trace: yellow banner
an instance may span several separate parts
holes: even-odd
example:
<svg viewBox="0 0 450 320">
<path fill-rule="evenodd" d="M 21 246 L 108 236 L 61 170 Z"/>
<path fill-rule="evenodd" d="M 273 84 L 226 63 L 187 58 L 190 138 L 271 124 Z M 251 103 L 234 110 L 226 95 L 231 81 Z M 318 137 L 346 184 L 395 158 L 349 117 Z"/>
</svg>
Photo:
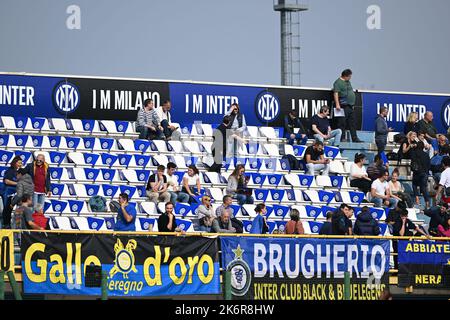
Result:
<svg viewBox="0 0 450 320">
<path fill-rule="evenodd" d="M 10 230 L 0 230 L 0 270 L 5 272 L 9 271 L 13 271 L 14 267 L 14 241 L 13 232 Z"/>
</svg>

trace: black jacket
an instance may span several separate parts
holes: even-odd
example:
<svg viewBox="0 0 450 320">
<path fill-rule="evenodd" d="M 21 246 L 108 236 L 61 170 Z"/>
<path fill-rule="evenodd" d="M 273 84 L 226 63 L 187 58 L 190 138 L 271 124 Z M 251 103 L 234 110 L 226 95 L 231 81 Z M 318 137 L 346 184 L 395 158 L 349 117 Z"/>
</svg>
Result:
<svg viewBox="0 0 450 320">
<path fill-rule="evenodd" d="M 351 222 L 345 215 L 342 211 L 338 209 L 333 215 L 332 218 L 332 235 L 348 235 L 348 231 L 351 226 Z"/>
<path fill-rule="evenodd" d="M 437 235 L 438 231 L 438 226 L 444 222 L 444 216 L 441 212 L 440 206 L 436 206 L 429 209 L 424 210 L 424 214 L 429 217 L 431 218 L 429 224 L 429 233 L 432 235 Z"/>
<path fill-rule="evenodd" d="M 355 225 L 353 230 L 355 235 L 368 236 L 376 236 L 380 234 L 380 229 L 378 223 L 372 216 L 370 212 L 361 212 L 358 216 L 356 220 Z"/>
</svg>

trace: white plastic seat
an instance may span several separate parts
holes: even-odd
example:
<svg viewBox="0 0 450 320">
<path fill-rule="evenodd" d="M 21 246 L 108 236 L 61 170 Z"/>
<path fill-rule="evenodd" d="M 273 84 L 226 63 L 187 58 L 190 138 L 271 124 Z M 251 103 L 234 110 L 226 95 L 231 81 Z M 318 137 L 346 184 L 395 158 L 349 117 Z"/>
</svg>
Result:
<svg viewBox="0 0 450 320">
<path fill-rule="evenodd" d="M 300 179 L 298 175 L 296 174 L 287 174 L 283 176 L 287 182 L 294 187 L 301 187 Z"/>
<path fill-rule="evenodd" d="M 195 155 L 199 155 L 203 153 L 201 152 L 197 141 L 184 141 L 184 146 L 187 151 Z"/>
<path fill-rule="evenodd" d="M 167 143 L 172 147 L 174 155 L 175 154 L 181 154 L 185 152 L 183 146 L 182 142 L 180 141 L 171 140 Z"/>
<path fill-rule="evenodd" d="M 58 230 L 73 230 L 68 217 L 54 217 L 58 225 Z M 51 228 L 52 229 L 54 228 L 50 222 Z"/>
<path fill-rule="evenodd" d="M 73 130 L 69 130 L 67 127 L 66 120 L 61 118 L 52 118 L 51 121 L 53 125 L 54 129 L 58 134 L 65 133 L 73 133 Z"/>
<path fill-rule="evenodd" d="M 315 177 L 316 183 L 318 187 L 333 187 L 332 184 L 331 180 L 329 176 L 324 176 L 320 175 Z"/>
<path fill-rule="evenodd" d="M 278 145 L 274 144 L 264 144 L 263 146 L 268 155 L 272 157 L 278 157 L 280 156 L 279 151 Z"/>
<path fill-rule="evenodd" d="M 210 192 L 213 199 L 217 201 L 222 201 L 224 194 L 222 189 L 220 188 L 209 188 L 209 192 Z"/>
<path fill-rule="evenodd" d="M 154 155 L 153 158 L 159 165 L 163 165 L 163 166 L 167 167 L 167 165 L 169 161 L 167 157 L 168 156 L 162 155 Z M 179 165 L 178 167 L 180 168 Z"/>
<path fill-rule="evenodd" d="M 245 204 L 241 207 L 248 213 L 249 216 L 253 218 L 257 216 L 257 214 L 254 209 L 255 209 L 256 205 L 254 204 Z"/>
<path fill-rule="evenodd" d="M 343 162 L 338 160 L 334 160 L 330 162 L 330 172 L 333 173 L 341 174 L 345 174 L 346 172 L 342 163 Z"/>
<path fill-rule="evenodd" d="M 156 215 L 157 213 L 157 211 L 156 206 L 154 202 L 150 202 L 146 201 L 147 202 L 141 202 L 140 204 L 143 211 L 145 213 L 149 215 Z"/>
<path fill-rule="evenodd" d="M 179 155 L 175 155 L 177 156 L 173 156 L 174 161 L 178 169 L 187 169 L 187 167 L 186 162 L 184 157 Z"/>
<path fill-rule="evenodd" d="M 274 128 L 272 127 L 260 127 L 259 129 L 260 135 L 269 139 L 279 139 L 279 138 Z"/>
<path fill-rule="evenodd" d="M 315 190 L 303 190 L 303 191 L 311 200 L 311 202 L 316 203 L 317 203 L 321 202 L 317 191 Z"/>
<path fill-rule="evenodd" d="M 290 155 L 295 156 L 294 150 L 292 145 L 286 144 L 284 146 L 284 151 L 285 155 Z"/>
<path fill-rule="evenodd" d="M 133 152 L 138 151 L 140 150 L 136 150 L 134 142 L 132 139 L 119 139 L 118 142 L 122 147 L 125 152 Z"/>
<path fill-rule="evenodd" d="M 152 142 L 156 147 L 158 152 L 160 152 L 167 153 L 168 151 L 166 142 L 163 140 L 153 140 Z"/>
</svg>

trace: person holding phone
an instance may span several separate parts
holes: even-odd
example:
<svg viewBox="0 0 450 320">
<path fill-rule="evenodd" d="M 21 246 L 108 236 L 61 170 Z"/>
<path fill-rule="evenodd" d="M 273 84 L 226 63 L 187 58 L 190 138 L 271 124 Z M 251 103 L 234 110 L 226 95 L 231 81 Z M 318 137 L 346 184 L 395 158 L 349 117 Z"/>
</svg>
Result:
<svg viewBox="0 0 450 320">
<path fill-rule="evenodd" d="M 316 140 L 314 145 L 308 147 L 305 152 L 305 158 L 307 170 L 307 175 L 315 175 L 315 172 L 322 172 L 321 174 L 325 176 L 328 175 L 330 167 L 330 159 L 325 159 L 324 154 L 324 147 L 323 142 Z"/>
<path fill-rule="evenodd" d="M 165 100 L 163 103 L 157 110 L 158 115 L 161 121 L 161 124 L 165 138 L 166 141 L 171 140 L 180 140 L 181 135 L 178 127 L 173 126 L 171 120 L 171 115 L 170 111 L 172 107 L 171 102 L 170 100 Z"/>
<path fill-rule="evenodd" d="M 124 193 L 120 193 L 118 201 L 121 207 L 118 210 L 117 219 L 114 230 L 117 231 L 136 231 L 135 225 L 136 215 L 136 207 L 128 203 L 129 199 L 128 194 Z"/>
<path fill-rule="evenodd" d="M 245 115 L 240 112 L 240 108 L 238 103 L 233 103 L 231 106 L 229 112 L 225 115 L 231 117 L 227 128 L 229 131 L 227 134 L 227 156 L 230 157 L 237 154 L 237 149 L 238 151 L 244 142 L 245 144 L 244 133 L 247 128 L 246 124 Z"/>
</svg>

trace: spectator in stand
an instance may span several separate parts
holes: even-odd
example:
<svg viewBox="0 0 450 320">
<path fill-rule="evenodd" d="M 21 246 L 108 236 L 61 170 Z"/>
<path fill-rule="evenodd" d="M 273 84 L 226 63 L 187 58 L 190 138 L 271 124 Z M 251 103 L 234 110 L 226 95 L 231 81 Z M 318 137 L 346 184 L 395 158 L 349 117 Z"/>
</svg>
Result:
<svg viewBox="0 0 450 320">
<path fill-rule="evenodd" d="M 34 223 L 33 218 L 33 212 L 32 198 L 30 194 L 24 194 L 21 199 L 21 207 L 16 210 L 15 215 L 16 224 L 20 223 L 20 228 L 22 229 L 43 230 L 45 229 L 41 227 Z M 15 226 L 18 227 L 18 225 Z"/>
<path fill-rule="evenodd" d="M 147 139 L 151 140 L 160 139 L 164 139 L 163 128 L 161 125 L 161 121 L 154 107 L 153 99 L 146 99 L 144 102 L 144 108 L 142 108 L 138 111 L 136 123 L 136 131 L 140 133 L 139 139 Z"/>
<path fill-rule="evenodd" d="M 411 131 L 406 134 L 406 138 L 405 140 L 400 146 L 402 157 L 400 158 L 405 159 L 411 159 L 411 150 L 417 147 L 417 142 L 418 144 L 419 140 L 417 136 L 417 132 Z"/>
<path fill-rule="evenodd" d="M 366 206 L 364 206 L 361 211 L 361 213 L 357 216 L 354 227 L 353 232 L 355 235 L 364 236 L 378 236 L 380 233 L 380 229 L 377 221 L 373 218 L 369 208 Z"/>
<path fill-rule="evenodd" d="M 408 219 L 408 211 L 405 210 L 400 212 L 400 219 L 395 222 L 393 228 L 393 235 L 396 236 L 405 236 L 405 237 L 417 235 L 419 233 L 427 237 L 429 237 L 422 229 L 415 225 L 412 221 Z M 414 233 L 415 230 L 415 235 Z"/>
<path fill-rule="evenodd" d="M 296 111 L 292 110 L 285 116 L 284 121 L 284 135 L 287 140 L 288 138 L 288 144 L 293 145 L 295 140 L 298 145 L 305 145 L 308 139 L 307 132 L 300 120 Z M 298 133 L 294 133 L 296 128 L 299 128 Z"/>
<path fill-rule="evenodd" d="M 117 231 L 135 231 L 136 210 L 135 206 L 129 203 L 128 194 L 124 193 L 120 193 L 118 201 L 121 207 L 118 210 L 117 215 L 116 222 L 114 230 Z"/>
<path fill-rule="evenodd" d="M 450 196 L 450 157 L 445 157 L 442 159 L 442 163 L 444 167 L 444 170 L 441 175 L 437 192 L 436 198 L 436 202 L 439 202 L 444 195 L 445 198 L 449 198 Z"/>
<path fill-rule="evenodd" d="M 167 190 L 170 195 L 170 203 L 171 201 L 174 205 L 177 201 L 183 203 L 188 203 L 189 199 L 189 195 L 186 193 L 182 192 L 178 182 L 178 176 L 174 174 L 177 169 L 176 163 L 170 162 L 167 165 L 166 177 L 167 183 Z"/>
<path fill-rule="evenodd" d="M 366 157 L 363 153 L 357 153 L 354 159 L 354 163 L 351 164 L 350 173 L 350 186 L 357 188 L 366 194 L 366 193 L 370 192 L 372 181 L 368 176 L 365 168 L 364 164 Z"/>
<path fill-rule="evenodd" d="M 304 234 L 304 229 L 302 223 L 299 216 L 300 216 L 299 211 L 296 209 L 291 209 L 290 216 L 290 221 L 288 221 L 285 227 L 285 234 L 297 234 L 301 235 Z"/>
<path fill-rule="evenodd" d="M 11 203 L 12 207 L 13 206 L 19 203 L 24 195 L 31 195 L 33 194 L 35 189 L 34 186 L 33 181 L 31 177 L 25 168 L 20 168 L 17 172 L 17 177 L 16 194 L 12 200 Z"/>
<path fill-rule="evenodd" d="M 352 223 L 350 219 L 353 214 L 353 208 L 352 208 L 346 204 L 341 204 L 341 205 L 332 216 L 332 221 L 331 219 L 332 227 L 332 235 L 352 235 Z"/>
<path fill-rule="evenodd" d="M 388 167 L 388 164 L 385 165 L 380 155 L 378 153 L 376 156 L 375 154 L 374 162 L 371 163 L 367 168 L 367 172 L 368 176 L 372 181 L 376 180 L 380 176 L 381 172 L 387 171 Z"/>
<path fill-rule="evenodd" d="M 307 170 L 307 175 L 315 175 L 316 172 L 321 173 L 321 175 L 327 176 L 329 172 L 330 166 L 330 159 L 325 159 L 324 154 L 324 149 L 323 142 L 316 140 L 314 144 L 306 149 L 305 154 L 305 159 Z"/>
<path fill-rule="evenodd" d="M 399 201 L 405 201 L 409 208 L 413 208 L 413 202 L 409 193 L 406 193 L 402 184 L 398 179 L 399 177 L 399 173 L 398 168 L 395 168 L 392 173 L 391 175 L 391 179 L 389 182 L 389 186 L 391 193 L 392 197 L 398 200 Z"/>
<path fill-rule="evenodd" d="M 429 158 L 432 158 L 434 154 L 434 149 L 432 145 L 427 141 L 425 132 L 421 131 L 419 131 L 418 136 L 418 146 L 420 141 L 421 142 L 423 143 L 423 149 L 429 156 Z M 437 139 L 436 141 L 436 149 L 437 147 Z"/>
<path fill-rule="evenodd" d="M 157 222 L 158 224 L 158 231 L 161 232 L 175 232 L 180 230 L 177 227 L 177 225 L 176 218 L 173 212 L 174 208 L 174 204 L 171 202 L 167 202 L 165 205 L 165 212 L 162 213 L 159 217 Z"/>
<path fill-rule="evenodd" d="M 210 167 L 208 171 L 213 172 L 221 173 L 222 164 L 225 159 L 226 154 L 227 140 L 227 128 L 230 122 L 230 116 L 225 116 L 222 121 L 222 124 L 217 127 L 213 132 L 212 154 L 214 161 L 213 165 Z"/>
<path fill-rule="evenodd" d="M 158 209 L 158 202 L 165 202 L 163 203 L 169 202 L 171 198 L 171 194 L 167 191 L 168 189 L 167 178 L 164 174 L 165 168 L 162 164 L 157 167 L 157 173 L 150 176 L 147 184 L 146 193 L 149 201 L 154 202 Z"/>
<path fill-rule="evenodd" d="M 187 193 L 190 197 L 190 202 L 196 202 L 196 201 L 194 197 L 200 195 L 201 189 L 199 174 L 199 170 L 197 169 L 195 165 L 189 165 L 188 168 L 187 172 L 184 174 L 183 179 L 183 183 L 182 192 Z"/>
<path fill-rule="evenodd" d="M 422 213 L 429 217 L 430 217 L 429 227 L 428 232 L 431 236 L 438 236 L 438 226 L 442 224 L 445 220 L 448 208 L 448 204 L 446 203 L 441 203 L 440 205 L 432 207 L 429 209 L 425 209 Z"/>
<path fill-rule="evenodd" d="M 437 149 L 437 143 L 436 139 L 438 138 L 438 134 L 437 130 L 432 121 L 433 121 L 433 114 L 431 111 L 427 111 L 424 116 L 424 119 L 418 121 L 417 126 L 418 132 L 424 132 L 425 138 L 428 142 L 428 143 L 432 144 L 435 149 Z"/>
<path fill-rule="evenodd" d="M 23 162 L 21 156 L 15 156 L 12 161 L 10 167 L 6 171 L 3 180 L 3 190 L 2 194 L 3 204 L 3 229 L 11 229 L 11 217 L 12 207 L 11 203 L 13 194 L 16 193 L 17 179 L 17 172 L 22 166 Z"/>
<path fill-rule="evenodd" d="M 43 209 L 44 210 L 43 206 L 39 203 L 38 204 L 34 206 L 34 213 L 32 214 L 33 220 L 34 223 L 43 229 L 48 230 L 50 230 L 49 221 L 49 219 L 45 217 L 44 213 Z"/>
<path fill-rule="evenodd" d="M 217 208 L 215 213 L 217 217 L 220 217 L 224 211 L 230 209 L 230 214 L 231 212 L 231 207 L 230 207 L 233 201 L 232 197 L 229 195 L 225 195 L 223 198 L 223 204 L 218 207 Z M 233 217 L 233 214 L 231 214 L 231 217 Z"/>
<path fill-rule="evenodd" d="M 441 237 L 449 237 L 450 239 L 450 215 L 446 215 L 444 219 L 443 223 L 438 226 L 438 236 Z"/>
<path fill-rule="evenodd" d="M 329 107 L 325 105 L 321 107 L 318 114 L 313 116 L 311 120 L 311 128 L 313 133 L 313 137 L 318 141 L 322 142 L 328 141 L 334 146 L 339 147 L 341 141 L 342 129 L 331 130 L 330 124 L 328 118 L 330 111 Z"/>
<path fill-rule="evenodd" d="M 406 208 L 407 208 L 405 202 L 401 201 L 399 201 L 397 205 L 394 209 L 390 209 L 386 218 L 385 223 L 387 224 L 389 231 L 391 235 L 394 235 L 394 225 L 400 221 L 401 221 L 400 215 L 403 211 L 407 216 L 408 212 Z M 392 240 L 392 244 L 394 253 L 398 253 L 398 241 L 396 240 Z M 394 255 L 394 269 L 398 269 L 398 254 Z"/>
<path fill-rule="evenodd" d="M 162 106 L 156 109 L 157 111 L 158 116 L 161 121 L 160 124 L 163 129 L 163 133 L 166 141 L 171 140 L 180 140 L 180 136 L 181 136 L 179 129 L 178 131 L 179 128 L 172 125 L 171 116 L 170 109 L 171 111 L 171 104 L 170 100 L 165 100 L 162 105 Z"/>
<path fill-rule="evenodd" d="M 240 112 L 240 108 L 238 103 L 232 103 L 229 112 L 225 115 L 230 117 L 230 122 L 227 128 L 230 130 L 229 136 L 227 142 L 227 151 L 229 156 L 236 155 L 238 149 L 240 148 L 244 138 L 244 133 L 247 129 L 245 115 Z"/>
<path fill-rule="evenodd" d="M 48 163 L 45 160 L 45 156 L 42 154 L 38 154 L 35 161 L 29 164 L 25 168 L 27 172 L 31 177 L 34 184 L 33 203 L 34 206 L 39 203 L 44 207 L 45 201 L 45 196 L 49 197 L 51 196 L 50 179 L 50 172 Z"/>
<path fill-rule="evenodd" d="M 248 178 L 244 176 L 245 170 L 244 165 L 240 164 L 235 167 L 235 168 L 231 175 L 229 176 L 228 180 L 228 184 L 226 190 L 226 194 L 231 196 L 233 199 L 237 199 L 239 205 L 249 204 L 253 204 L 254 200 L 251 194 L 251 190 L 247 188 Z"/>
<path fill-rule="evenodd" d="M 197 213 L 198 215 L 200 230 L 206 232 L 210 232 L 213 222 L 216 217 L 214 213 L 214 211 L 211 204 L 211 198 L 208 196 L 203 196 L 201 202 L 202 200 L 202 205 L 199 205 Z"/>
<path fill-rule="evenodd" d="M 386 107 L 381 107 L 380 112 L 378 116 L 375 121 L 375 142 L 377 146 L 378 154 L 380 154 L 385 151 L 385 149 L 387 142 L 388 133 L 393 131 L 393 129 L 389 127 L 388 126 L 387 121 L 386 119 L 389 112 L 388 108 Z"/>
<path fill-rule="evenodd" d="M 398 200 L 392 197 L 391 194 L 388 182 L 387 181 L 389 177 L 389 171 L 384 171 L 380 173 L 380 177 L 373 182 L 371 187 L 371 191 L 372 201 L 375 207 L 382 207 L 383 205 L 390 208 L 394 208 L 397 204 Z"/>
<path fill-rule="evenodd" d="M 413 173 L 413 182 L 412 180 L 413 193 L 417 205 L 421 204 L 420 203 L 419 198 L 421 192 L 425 200 L 426 208 L 429 208 L 430 204 L 430 197 L 427 189 L 428 177 L 431 165 L 430 159 L 428 154 L 424 150 L 424 141 L 426 144 L 426 140 L 417 142 L 416 147 L 410 150 L 411 160 L 411 169 Z M 416 191 L 420 187 L 420 193 Z"/>
<path fill-rule="evenodd" d="M 220 216 L 214 219 L 213 221 L 212 228 L 212 232 L 221 233 L 236 233 L 236 229 L 232 226 L 231 218 L 230 220 L 231 213 L 229 209 L 225 209 Z"/>
<path fill-rule="evenodd" d="M 437 139 L 438 148 L 434 150 L 434 155 L 438 154 L 442 154 L 444 153 L 448 154 L 448 150 L 449 146 L 447 137 L 444 135 L 439 135 Z"/>
<path fill-rule="evenodd" d="M 356 101 L 356 96 L 354 92 L 350 81 L 352 76 L 352 72 L 350 69 L 346 69 L 341 73 L 341 77 L 336 80 L 333 85 L 334 97 L 334 101 L 336 109 L 335 114 L 343 109 L 346 117 L 339 117 L 340 122 L 338 127 L 341 129 L 341 133 L 345 133 L 346 126 L 350 131 L 351 137 L 353 142 L 363 142 L 357 137 L 355 124 L 356 122 L 354 114 L 354 108 Z M 344 137 L 341 141 L 346 143 L 345 134 Z"/>
<path fill-rule="evenodd" d="M 411 112 L 407 118 L 407 122 L 405 124 L 403 132 L 406 136 L 409 132 L 418 132 L 418 127 L 417 123 L 418 117 L 418 113 L 416 112 Z"/>
<path fill-rule="evenodd" d="M 433 175 L 436 184 L 438 184 L 442 173 L 444 171 L 444 167 L 443 166 L 442 161 L 444 157 L 448 157 L 450 153 L 450 147 L 449 145 L 445 145 L 440 148 L 438 153 L 433 156 L 430 161 L 430 169 Z"/>
<path fill-rule="evenodd" d="M 328 211 L 326 215 L 326 220 L 323 224 L 319 232 L 319 235 L 331 235 L 333 234 L 332 225 L 332 219 L 333 213 L 332 211 Z"/>
<path fill-rule="evenodd" d="M 252 234 L 266 234 L 269 230 L 265 216 L 267 212 L 266 205 L 262 203 L 260 203 L 255 207 L 255 211 L 257 215 L 252 222 L 252 224 L 251 229 L 249 233 Z"/>
</svg>

